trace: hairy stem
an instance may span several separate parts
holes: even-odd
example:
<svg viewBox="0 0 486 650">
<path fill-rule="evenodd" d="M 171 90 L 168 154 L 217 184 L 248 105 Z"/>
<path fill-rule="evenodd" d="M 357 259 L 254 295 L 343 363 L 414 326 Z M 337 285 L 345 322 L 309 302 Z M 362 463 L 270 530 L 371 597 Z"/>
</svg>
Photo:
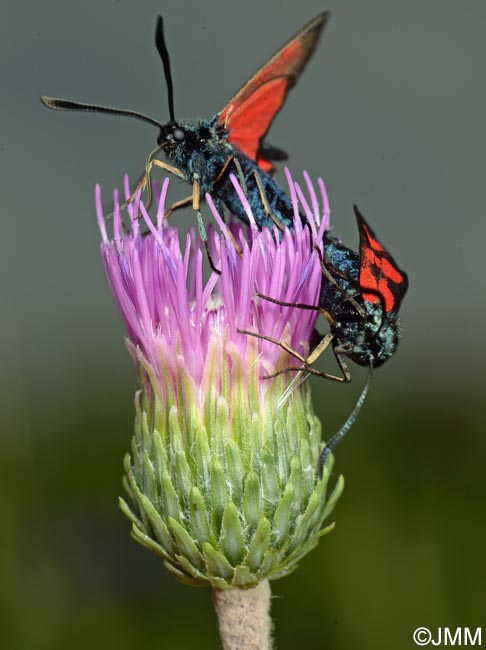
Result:
<svg viewBox="0 0 486 650">
<path fill-rule="evenodd" d="M 247 589 L 213 589 L 213 600 L 218 618 L 220 633 L 224 650 L 272 650 L 272 624 L 270 616 L 270 602 L 271 592 L 268 580 L 264 580 L 255 587 Z"/>
</svg>

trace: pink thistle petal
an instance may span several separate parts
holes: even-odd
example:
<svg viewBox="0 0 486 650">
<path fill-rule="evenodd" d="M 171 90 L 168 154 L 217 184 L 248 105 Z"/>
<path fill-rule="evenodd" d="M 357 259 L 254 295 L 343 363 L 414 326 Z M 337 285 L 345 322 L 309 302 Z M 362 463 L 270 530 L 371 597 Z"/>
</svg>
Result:
<svg viewBox="0 0 486 650">
<path fill-rule="evenodd" d="M 165 206 L 169 185 L 169 177 L 165 178 L 163 183 L 161 192 L 159 193 L 158 200 L 158 205 L 156 218 L 157 228 L 160 229 L 163 225 L 165 210 Z"/>
<path fill-rule="evenodd" d="M 309 174 L 304 170 L 303 174 L 310 197 L 312 206 L 312 210 L 314 217 L 315 222 L 318 226 L 320 224 L 320 220 L 319 205 L 316 193 L 310 178 Z"/>
<path fill-rule="evenodd" d="M 305 212 L 312 215 L 312 211 L 309 205 L 299 184 L 295 181 L 295 189 L 299 200 L 303 207 Z M 312 230 L 313 235 L 315 236 L 316 232 L 315 220 L 311 219 L 309 222 Z"/>
<path fill-rule="evenodd" d="M 323 180 L 320 177 L 318 180 L 318 186 L 321 193 L 321 196 L 323 207 L 322 223 L 324 229 L 328 229 L 330 225 L 330 208 L 328 196 L 326 188 Z"/>
<path fill-rule="evenodd" d="M 131 195 L 131 191 L 129 178 L 128 173 L 124 175 L 123 185 L 124 191 L 125 201 L 128 201 Z"/>
<path fill-rule="evenodd" d="M 249 203 L 235 175 L 230 173 L 230 179 L 235 190 L 241 202 L 247 216 L 252 227 L 253 228 L 258 230 L 258 228 L 255 220 Z"/>
<path fill-rule="evenodd" d="M 298 201 L 296 193 L 292 176 L 289 169 L 285 166 L 284 171 L 287 181 L 292 204 L 294 210 L 294 214 L 298 216 Z"/>
<path fill-rule="evenodd" d="M 96 184 L 95 193 L 95 206 L 97 217 L 98 226 L 100 230 L 103 244 L 108 243 L 108 236 L 105 223 L 103 212 L 101 194 L 101 188 L 99 184 Z"/>
<path fill-rule="evenodd" d="M 96 188 L 96 211 L 101 234 L 103 262 L 110 286 L 122 315 L 131 341 L 137 351 L 137 358 L 145 359 L 159 379 L 161 395 L 180 395 L 181 390 L 200 391 L 200 400 L 210 388 L 204 379 L 218 371 L 214 365 L 215 354 L 237 354 L 242 366 L 233 372 L 263 375 L 269 370 L 297 363 L 275 343 L 238 333 L 238 329 L 249 330 L 286 342 L 301 354 L 307 354 L 317 315 L 315 311 L 280 305 L 258 297 L 259 293 L 284 302 L 317 304 L 322 275 L 314 244 L 320 245 L 328 220 L 329 206 L 323 183 L 319 182 L 323 219 L 319 220 L 319 203 L 309 178 L 304 176 L 312 206 L 286 171 L 295 212 L 294 229 L 281 232 L 276 228 L 258 230 L 250 206 L 235 177 L 231 180 L 248 216 L 250 226 L 238 223 L 229 225 L 222 220 L 209 194 L 206 199 L 218 229 L 208 227 L 208 237 L 211 254 L 222 274 L 211 273 L 204 281 L 205 256 L 200 240 L 191 228 L 182 247 L 178 230 L 164 222 L 169 181 L 165 179 L 160 192 L 155 220 L 151 219 L 138 193 L 128 210 L 131 226 L 129 235 L 124 231 L 118 193 L 114 194 L 113 240 L 109 239 L 106 222 L 102 213 L 100 188 Z M 194 387 L 178 385 L 178 378 L 183 366 Z M 259 388 L 262 400 L 269 384 L 260 379 Z M 127 178 L 124 183 L 125 195 L 130 196 L 130 185 Z M 238 254 L 233 241 L 239 241 L 242 253 Z M 142 235 L 140 231 L 142 223 L 148 232 Z M 301 213 L 309 227 L 303 226 Z"/>
</svg>

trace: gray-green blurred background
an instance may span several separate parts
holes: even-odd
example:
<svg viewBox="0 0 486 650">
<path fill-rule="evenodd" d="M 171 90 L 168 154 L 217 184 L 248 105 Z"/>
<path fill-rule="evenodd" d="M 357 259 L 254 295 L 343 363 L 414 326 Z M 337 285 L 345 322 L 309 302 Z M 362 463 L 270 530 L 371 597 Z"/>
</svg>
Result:
<svg viewBox="0 0 486 650">
<path fill-rule="evenodd" d="M 42 94 L 135 109 L 165 121 L 168 117 L 165 86 L 153 42 L 155 15 L 163 12 L 172 57 L 177 117 L 209 116 L 218 111 L 267 57 L 310 18 L 326 8 L 334 13 L 320 47 L 271 130 L 269 141 L 291 152 L 290 169 L 323 176 L 329 189 L 335 229 L 352 246 L 358 242 L 351 204 L 357 203 L 410 278 L 410 290 L 403 306 L 403 340 L 396 358 L 377 372 L 372 393 L 352 434 L 337 451 L 335 471 L 344 473 L 348 484 L 334 515 L 338 526 L 290 577 L 274 584 L 277 648 L 356 650 L 414 647 L 410 634 L 417 627 L 486 626 L 484 371 L 486 191 L 486 3 L 482 0 L 338 0 L 297 2 L 289 0 L 150 0 L 3 2 L 0 22 L 1 115 L 0 154 L 2 193 L 1 307 L 0 594 L 0 645 L 8 650 L 128 648 L 207 649 L 219 647 L 209 590 L 184 587 L 165 571 L 158 559 L 129 539 L 129 525 L 117 508 L 124 454 L 131 438 L 135 376 L 123 342 L 124 332 L 103 275 L 93 205 L 93 185 L 101 181 L 107 199 L 126 171 L 135 178 L 155 141 L 156 131 L 144 123 L 103 116 L 48 112 L 37 99 Z M 318 380 L 313 386 L 327 436 L 349 415 L 365 376 L 354 368 L 354 383 L 348 387 Z"/>
</svg>

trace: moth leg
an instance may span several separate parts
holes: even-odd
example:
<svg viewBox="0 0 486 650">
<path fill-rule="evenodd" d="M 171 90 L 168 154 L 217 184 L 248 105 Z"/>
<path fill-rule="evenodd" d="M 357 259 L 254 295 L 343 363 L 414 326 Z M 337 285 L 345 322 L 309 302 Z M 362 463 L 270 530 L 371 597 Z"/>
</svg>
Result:
<svg viewBox="0 0 486 650">
<path fill-rule="evenodd" d="M 344 356 L 340 353 L 339 353 L 336 346 L 335 347 L 333 341 L 333 352 L 337 363 L 341 371 L 343 376 L 340 380 L 344 383 L 350 383 L 352 378 Z"/>
<path fill-rule="evenodd" d="M 135 197 L 140 189 L 144 190 L 146 182 L 146 172 L 144 171 L 135 184 L 135 188 L 131 194 L 120 206 L 120 211 L 124 210 L 134 201 Z M 110 212 L 105 219 L 110 219 L 114 217 L 114 212 Z M 123 225 L 124 231 L 127 231 L 124 223 Z"/>
<path fill-rule="evenodd" d="M 351 374 L 341 349 L 336 343 L 335 334 L 329 333 L 321 337 L 321 338 L 313 348 L 308 356 L 306 360 L 306 365 L 305 369 L 308 371 L 314 371 L 313 374 L 317 374 L 319 376 L 327 376 L 329 379 L 329 373 L 322 373 L 309 367 L 323 354 L 330 344 L 332 344 L 333 353 L 339 368 L 343 376 L 330 375 L 335 380 L 345 383 L 349 383 L 351 380 Z"/>
<path fill-rule="evenodd" d="M 292 303 L 279 300 L 265 294 L 257 292 L 256 295 L 266 300 L 284 307 L 297 307 L 301 309 L 314 310 L 319 312 L 331 325 L 335 324 L 335 320 L 328 311 L 317 305 L 313 305 L 302 303 Z M 325 266 L 321 251 L 319 249 L 316 244 L 315 247 L 318 253 L 321 264 L 321 269 L 323 274 L 328 281 L 335 286 L 345 295 L 346 300 L 350 302 L 356 310 L 360 316 L 365 317 L 366 315 L 362 307 L 341 288 Z"/>
<path fill-rule="evenodd" d="M 304 303 L 299 303 L 287 302 L 279 300 L 265 294 L 256 291 L 256 295 L 261 298 L 278 305 L 285 307 L 298 307 L 298 308 L 323 312 L 322 308 L 318 306 Z"/>
<path fill-rule="evenodd" d="M 164 220 L 169 218 L 170 215 L 175 211 L 192 203 L 194 206 L 194 198 L 192 193 L 191 195 L 181 200 L 174 203 L 170 208 L 164 215 Z M 238 254 L 242 257 L 242 251 L 241 247 L 234 237 L 230 230 L 228 233 Z M 206 230 L 203 224 L 203 232 L 206 233 Z M 200 221 L 198 216 L 198 225 Z M 199 226 L 199 230 L 201 234 L 201 229 Z M 207 234 L 205 234 L 205 235 L 207 239 Z"/>
<path fill-rule="evenodd" d="M 211 270 L 220 276 L 221 272 L 214 264 L 209 247 L 207 232 L 202 217 L 200 206 L 200 187 L 197 174 L 194 174 L 193 179 L 193 184 L 192 205 L 193 209 L 196 213 L 197 217 L 198 231 L 205 248 L 205 250 Z"/>
<path fill-rule="evenodd" d="M 215 185 L 219 183 L 226 172 L 229 166 L 234 159 L 234 156 L 229 156 L 226 160 L 222 168 L 216 178 L 214 182 Z"/>
<path fill-rule="evenodd" d="M 155 158 L 152 158 L 153 152 L 148 157 L 144 176 L 145 188 L 147 193 L 146 206 L 147 207 L 151 204 L 152 196 L 151 171 L 154 166 L 158 167 L 182 179 L 185 179 L 185 174 L 177 168 L 165 162 Z"/>
<path fill-rule="evenodd" d="M 148 154 L 145 164 L 145 170 L 137 182 L 134 191 L 126 203 L 131 203 L 139 190 L 146 190 L 147 194 L 146 201 L 145 200 L 146 208 L 150 206 L 152 198 L 151 173 L 153 167 L 156 166 L 161 168 L 170 173 L 183 179 L 185 178 L 184 173 L 176 167 L 154 157 L 160 151 L 161 147 L 160 145 Z"/>
<path fill-rule="evenodd" d="M 153 157 L 160 147 L 157 147 L 147 158 L 144 172 L 139 179 L 132 194 L 125 203 L 123 207 L 133 202 L 136 195 L 139 190 L 146 191 L 145 205 L 148 209 L 152 201 L 152 195 L 151 172 L 154 166 L 159 167 L 172 174 L 184 180 L 185 176 L 184 173 L 174 166 Z"/>
<path fill-rule="evenodd" d="M 334 345 L 334 334 L 329 333 L 323 337 L 313 349 L 301 367 L 290 367 L 272 374 L 264 377 L 265 379 L 274 377 L 285 372 L 293 371 L 306 372 L 324 378 L 343 383 L 349 383 L 351 380 L 351 374 L 344 358 L 336 349 Z M 332 341 L 333 347 L 333 352 L 337 363 L 342 374 L 342 376 L 318 370 L 311 366 L 325 351 L 329 346 Z"/>
<path fill-rule="evenodd" d="M 282 374 L 290 372 L 304 372 L 323 378 L 343 383 L 347 383 L 347 379 L 343 377 L 322 371 L 316 369 L 306 365 L 302 366 L 290 366 L 274 373 L 269 374 L 262 377 L 264 379 L 271 379 L 276 377 Z"/>
<path fill-rule="evenodd" d="M 240 245 L 235 238 L 232 232 L 228 229 L 227 231 L 230 238 L 238 255 L 242 258 L 243 253 L 242 249 Z"/>
<path fill-rule="evenodd" d="M 248 197 L 248 192 L 245 175 L 240 163 L 236 157 L 230 156 L 226 161 L 217 178 L 216 179 L 215 184 L 221 181 L 231 163 L 235 166 L 239 182 L 246 197 Z M 261 188 L 262 200 L 264 199 L 269 211 L 268 214 L 274 220 L 269 207 L 259 178 L 258 176 L 257 182 Z M 230 236 L 237 251 L 240 256 L 242 255 L 242 251 L 240 245 L 234 238 L 231 232 L 229 232 Z M 254 171 L 255 175 L 258 172 Z"/>
<path fill-rule="evenodd" d="M 185 177 L 184 173 L 176 167 L 169 164 L 156 158 L 150 160 L 149 165 L 148 171 L 145 172 L 149 175 L 151 170 L 153 166 L 159 167 L 177 176 L 182 179 L 186 178 Z"/>
<path fill-rule="evenodd" d="M 277 218 L 275 216 L 272 211 L 267 199 L 260 176 L 257 170 L 255 168 L 253 171 L 253 175 L 257 185 L 262 203 L 266 213 L 281 232 L 283 232 L 284 228 Z"/>
<path fill-rule="evenodd" d="M 248 193 L 245 176 L 243 171 L 241 165 L 238 160 L 235 156 L 229 156 L 226 161 L 218 175 L 215 181 L 215 186 L 221 181 L 228 170 L 230 165 L 232 164 L 235 166 L 239 181 L 245 195 L 248 196 Z"/>
<path fill-rule="evenodd" d="M 278 376 L 281 374 L 289 372 L 304 372 L 327 379 L 343 383 L 349 383 L 351 380 L 351 374 L 342 356 L 337 356 L 334 351 L 335 358 L 343 375 L 341 376 L 316 369 L 309 365 L 309 358 L 307 362 L 301 366 L 297 366 L 295 367 L 291 366 L 276 372 L 269 375 L 265 375 L 262 379 L 270 379 Z M 318 356 L 325 351 L 321 350 Z"/>
<path fill-rule="evenodd" d="M 342 355 L 338 354 L 333 350 L 335 356 L 340 369 L 343 374 L 340 376 L 315 369 L 311 364 L 315 362 L 324 352 L 334 340 L 334 335 L 331 333 L 322 336 L 320 340 L 309 356 L 306 358 L 286 343 L 272 337 L 258 333 L 245 330 L 237 329 L 238 332 L 268 341 L 277 345 L 301 362 L 302 366 L 292 366 L 262 377 L 265 379 L 273 378 L 287 372 L 307 372 L 314 375 L 335 381 L 347 383 L 351 380 L 351 375 Z"/>
<path fill-rule="evenodd" d="M 256 295 L 261 298 L 278 305 L 285 307 L 294 307 L 302 309 L 317 311 L 323 316 L 324 316 L 330 325 L 335 325 L 335 320 L 329 312 L 317 305 L 313 305 L 304 303 L 294 303 L 282 301 L 278 300 L 260 292 L 256 292 Z"/>
<path fill-rule="evenodd" d="M 152 151 L 147 158 L 144 171 L 136 182 L 135 187 L 132 193 L 124 203 L 119 207 L 122 211 L 124 209 L 134 201 L 135 197 L 140 190 L 145 191 L 146 189 L 146 196 L 145 205 L 148 209 L 152 200 L 152 189 L 150 179 L 153 166 L 157 166 L 183 179 L 185 177 L 182 171 L 175 167 L 157 159 L 153 158 L 153 155 L 161 148 L 159 147 Z M 112 217 L 113 213 L 107 216 Z"/>
<path fill-rule="evenodd" d="M 219 183 L 231 164 L 232 162 L 235 166 L 240 179 L 240 184 L 244 187 L 246 193 L 246 185 L 241 167 L 241 166 L 234 156 L 227 157 L 227 159 L 223 167 L 219 173 L 214 183 L 215 187 Z M 207 244 L 207 235 L 205 227 L 202 222 L 202 218 L 198 214 L 198 226 L 201 237 L 205 245 L 206 252 L 208 251 Z M 240 257 L 242 256 L 242 251 L 241 247 L 232 234 L 228 229 L 228 233 L 237 252 Z M 212 270 L 221 273 L 213 265 L 210 255 L 208 253 L 208 258 Z M 163 218 L 167 218 L 172 211 L 173 205 L 170 211 Z M 190 202 L 194 197 L 189 197 L 187 202 Z M 193 206 L 194 208 L 194 201 Z"/>
<path fill-rule="evenodd" d="M 286 343 L 272 337 L 248 330 L 244 330 L 237 328 L 237 331 L 242 334 L 244 334 L 270 342 L 277 345 L 290 354 L 296 358 L 304 364 L 306 363 L 306 358 L 299 353 Z"/>
<path fill-rule="evenodd" d="M 193 202 L 193 196 L 192 194 L 187 197 L 183 199 L 173 203 L 171 207 L 165 212 L 164 216 L 164 220 L 168 219 L 171 214 L 177 210 L 186 206 L 187 206 Z"/>
</svg>

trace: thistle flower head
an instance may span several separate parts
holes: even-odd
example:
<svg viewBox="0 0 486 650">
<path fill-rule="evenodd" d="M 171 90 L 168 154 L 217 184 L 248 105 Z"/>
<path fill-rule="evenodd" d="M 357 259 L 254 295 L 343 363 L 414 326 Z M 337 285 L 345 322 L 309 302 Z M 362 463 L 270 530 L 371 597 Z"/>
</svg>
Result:
<svg viewBox="0 0 486 650">
<path fill-rule="evenodd" d="M 128 209 L 130 220 L 128 231 L 123 227 L 118 196 L 114 200 L 113 236 L 109 237 L 97 187 L 97 210 L 102 239 L 102 254 L 107 278 L 127 328 L 129 348 L 135 360 L 140 381 L 132 456 L 125 459 L 126 487 L 132 502 L 132 509 L 122 500 L 122 507 L 133 523 L 133 536 L 161 556 L 168 568 L 186 582 L 211 584 L 216 587 L 247 586 L 288 573 L 322 535 L 322 524 L 342 489 L 341 480 L 328 501 L 325 496 L 328 473 L 320 480 L 316 470 L 320 447 L 320 425 L 313 412 L 307 385 L 295 389 L 283 406 L 277 405 L 291 378 L 287 372 L 269 380 L 263 377 L 296 364 L 290 353 L 272 341 L 241 333 L 248 330 L 283 343 L 306 357 L 318 312 L 276 304 L 261 296 L 269 296 L 282 302 L 317 304 L 322 274 L 314 245 L 319 245 L 328 223 L 328 205 L 323 183 L 319 183 L 323 216 L 311 182 L 306 177 L 312 209 L 298 185 L 289 180 L 295 211 L 294 230 L 257 230 L 251 210 L 235 178 L 233 184 L 245 208 L 251 226 L 224 223 L 209 195 L 205 197 L 218 228 L 209 229 L 209 245 L 213 262 L 222 272 L 204 276 L 205 254 L 199 238 L 192 229 L 181 242 L 180 232 L 164 219 L 169 182 L 167 178 L 159 195 L 157 215 L 153 222 L 138 198 Z M 299 213 L 306 215 L 304 226 Z"/>
</svg>

